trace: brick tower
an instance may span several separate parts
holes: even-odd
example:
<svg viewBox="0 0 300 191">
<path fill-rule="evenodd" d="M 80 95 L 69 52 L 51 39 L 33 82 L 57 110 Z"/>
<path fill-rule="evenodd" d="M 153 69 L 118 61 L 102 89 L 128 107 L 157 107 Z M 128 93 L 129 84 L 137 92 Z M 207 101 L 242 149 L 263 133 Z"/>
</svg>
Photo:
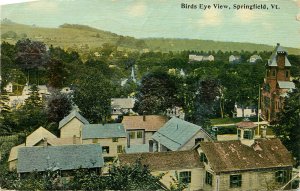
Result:
<svg viewBox="0 0 300 191">
<path fill-rule="evenodd" d="M 265 120 L 270 121 L 274 121 L 279 113 L 283 107 L 284 98 L 287 96 L 287 92 L 296 87 L 290 79 L 290 71 L 291 65 L 287 57 L 287 52 L 281 47 L 279 42 L 276 47 L 266 65 L 266 72 L 262 88 L 261 105 L 262 116 Z"/>
</svg>

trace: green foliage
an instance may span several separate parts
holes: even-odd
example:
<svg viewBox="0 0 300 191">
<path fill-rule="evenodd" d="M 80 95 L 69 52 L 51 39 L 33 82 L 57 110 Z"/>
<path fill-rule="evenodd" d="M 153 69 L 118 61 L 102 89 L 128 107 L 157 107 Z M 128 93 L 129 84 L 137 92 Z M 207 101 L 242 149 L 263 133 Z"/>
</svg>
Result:
<svg viewBox="0 0 300 191">
<path fill-rule="evenodd" d="M 113 84 L 100 73 L 98 73 L 95 71 L 90 71 L 90 73 L 85 76 L 78 81 L 75 88 L 73 100 L 80 110 L 83 115 L 92 123 L 98 123 L 105 122 L 108 118 L 110 116 L 111 108 L 110 109 L 111 99 L 114 95 L 113 88 Z"/>
<path fill-rule="evenodd" d="M 279 114 L 277 123 L 272 128 L 273 131 L 277 137 L 279 137 L 288 150 L 292 151 L 293 155 L 296 157 L 297 161 L 297 165 L 299 165 L 300 163 L 300 130 L 299 126 L 300 122 L 300 83 L 296 81 L 295 80 L 296 85 L 296 89 L 292 90 L 294 91 L 290 93 L 288 93 L 288 96 L 285 101 L 283 111 Z"/>
<path fill-rule="evenodd" d="M 48 84 L 50 87 L 57 88 L 62 88 L 64 85 L 66 78 L 66 72 L 63 64 L 60 60 L 52 59 L 47 63 L 47 70 Z"/>
<path fill-rule="evenodd" d="M 175 82 L 167 73 L 159 72 L 149 73 L 142 78 L 141 84 L 138 91 L 137 100 L 135 104 L 136 111 L 140 114 L 146 113 L 147 114 L 158 114 L 165 113 L 166 109 L 176 105 L 177 100 L 176 96 L 177 88 Z"/>
<path fill-rule="evenodd" d="M 179 180 L 178 172 L 176 170 L 175 173 L 175 177 L 171 177 L 172 181 L 170 184 L 170 191 L 182 191 L 188 187 L 188 185 L 184 183 Z"/>
<path fill-rule="evenodd" d="M 17 33 L 13 31 L 9 31 L 7 32 L 2 34 L 1 37 L 1 38 L 5 39 L 9 38 L 13 38 L 13 39 L 17 38 Z"/>
<path fill-rule="evenodd" d="M 67 94 L 61 93 L 57 90 L 55 92 L 54 90 L 47 101 L 47 105 L 46 112 L 48 117 L 48 121 L 50 122 L 54 122 L 59 123 L 59 121 L 63 119 L 64 117 L 68 115 L 72 108 L 72 102 L 70 98 Z"/>
</svg>

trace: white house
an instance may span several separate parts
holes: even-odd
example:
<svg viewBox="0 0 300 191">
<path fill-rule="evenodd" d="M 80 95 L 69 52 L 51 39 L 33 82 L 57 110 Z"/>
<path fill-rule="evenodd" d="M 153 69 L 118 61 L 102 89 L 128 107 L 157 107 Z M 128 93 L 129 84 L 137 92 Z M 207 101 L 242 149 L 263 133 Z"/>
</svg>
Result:
<svg viewBox="0 0 300 191">
<path fill-rule="evenodd" d="M 241 56 L 230 55 L 229 58 L 229 62 L 232 63 L 239 63 L 241 60 Z"/>
<path fill-rule="evenodd" d="M 258 55 L 254 54 L 256 55 L 252 55 L 249 60 L 250 63 L 255 63 L 260 60 L 262 60 L 262 58 Z"/>
<path fill-rule="evenodd" d="M 10 81 L 4 88 L 5 91 L 9 93 L 12 93 L 13 91 L 13 85 Z"/>
<path fill-rule="evenodd" d="M 242 107 L 242 106 L 236 103 L 235 102 L 234 111 L 233 117 L 248 117 L 257 116 L 257 107 L 253 105 L 251 106 L 246 106 Z"/>
</svg>

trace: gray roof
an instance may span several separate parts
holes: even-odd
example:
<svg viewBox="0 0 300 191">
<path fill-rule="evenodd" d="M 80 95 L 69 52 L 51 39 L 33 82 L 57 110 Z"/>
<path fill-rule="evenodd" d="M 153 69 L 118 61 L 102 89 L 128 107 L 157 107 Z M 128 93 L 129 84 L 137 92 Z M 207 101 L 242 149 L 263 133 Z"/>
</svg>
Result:
<svg viewBox="0 0 300 191">
<path fill-rule="evenodd" d="M 126 137 L 126 133 L 124 127 L 121 123 L 115 123 L 111 124 L 90 124 L 84 125 L 83 129 L 82 130 L 82 139 L 102 138 L 109 138 Z"/>
<path fill-rule="evenodd" d="M 279 87 L 279 88 L 284 89 L 295 89 L 295 84 L 293 82 L 289 81 L 279 81 L 277 82 Z"/>
<path fill-rule="evenodd" d="M 161 128 L 154 134 L 153 133 L 152 138 L 169 149 L 173 151 L 175 151 L 179 149 L 191 139 L 194 135 L 200 131 L 207 135 L 208 138 L 211 138 L 209 134 L 199 126 L 175 117 L 173 117 Z"/>
<path fill-rule="evenodd" d="M 277 53 L 280 52 L 285 52 L 287 55 L 287 51 L 284 50 L 282 46 L 281 47 L 279 43 L 278 43 L 269 60 L 268 61 L 268 66 L 277 66 L 277 59 L 276 61 Z M 290 62 L 289 61 L 285 55 L 285 66 L 291 66 Z"/>
<path fill-rule="evenodd" d="M 82 122 L 84 124 L 89 124 L 89 122 L 81 115 L 75 110 L 73 110 L 69 115 L 62 119 L 59 123 L 59 129 L 60 129 L 66 124 L 74 118 L 76 118 Z"/>
<path fill-rule="evenodd" d="M 111 101 L 111 107 L 114 108 L 132 109 L 134 106 L 134 102 L 135 102 L 133 98 L 112 98 Z"/>
<path fill-rule="evenodd" d="M 149 152 L 149 144 L 142 144 L 138 145 L 130 145 L 129 149 L 128 147 L 125 148 L 125 152 L 128 153 L 142 153 Z"/>
<path fill-rule="evenodd" d="M 39 147 L 41 146 L 33 147 L 25 147 L 19 148 L 18 157 L 17 172 L 20 173 L 37 171 L 54 170 L 58 169 L 63 170 L 71 170 L 81 168 L 95 168 L 102 167 L 104 163 L 102 155 L 102 150 L 101 145 L 97 144 L 85 144 L 83 145 L 73 145 L 55 146 L 51 146 Z"/>
</svg>

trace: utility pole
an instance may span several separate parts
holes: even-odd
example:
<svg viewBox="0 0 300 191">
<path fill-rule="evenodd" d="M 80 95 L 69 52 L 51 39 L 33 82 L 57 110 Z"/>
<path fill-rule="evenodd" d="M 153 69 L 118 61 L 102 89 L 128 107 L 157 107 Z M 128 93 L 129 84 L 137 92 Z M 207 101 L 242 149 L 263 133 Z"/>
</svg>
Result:
<svg viewBox="0 0 300 191">
<path fill-rule="evenodd" d="M 259 86 L 259 90 L 258 94 L 259 92 L 258 101 L 258 108 L 257 113 L 258 127 L 258 136 L 260 133 L 260 123 L 259 125 L 260 117 L 259 113 L 260 107 L 260 99 L 261 101 L 260 95 L 261 97 L 260 92 L 260 84 Z"/>
</svg>

